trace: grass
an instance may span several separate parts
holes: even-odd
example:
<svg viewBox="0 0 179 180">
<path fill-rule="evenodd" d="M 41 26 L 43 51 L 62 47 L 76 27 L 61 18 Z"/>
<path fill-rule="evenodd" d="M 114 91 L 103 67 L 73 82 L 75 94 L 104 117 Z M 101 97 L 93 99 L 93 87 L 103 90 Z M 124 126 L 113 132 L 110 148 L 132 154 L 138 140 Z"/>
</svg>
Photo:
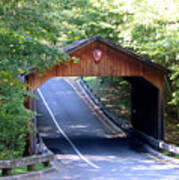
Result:
<svg viewBox="0 0 179 180">
<path fill-rule="evenodd" d="M 175 144 L 178 146 L 179 146 L 179 128 L 178 124 L 177 126 L 178 122 L 175 118 L 169 116 L 165 116 L 165 138 L 166 142 L 170 143 Z"/>
<path fill-rule="evenodd" d="M 176 159 L 179 159 L 179 154 L 176 154 L 174 155 L 168 152 L 164 151 L 165 152 L 161 152 L 162 154 Z"/>
<path fill-rule="evenodd" d="M 27 170 L 27 166 L 25 166 L 14 168 L 12 170 L 12 175 L 17 175 L 29 173 L 36 171 L 44 170 L 49 168 L 51 166 L 47 167 L 44 167 L 43 163 L 39 163 L 35 164 L 35 170 L 33 171 L 29 171 Z M 5 177 L 3 176 L 2 175 L 2 170 L 0 170 L 0 177 Z"/>
</svg>

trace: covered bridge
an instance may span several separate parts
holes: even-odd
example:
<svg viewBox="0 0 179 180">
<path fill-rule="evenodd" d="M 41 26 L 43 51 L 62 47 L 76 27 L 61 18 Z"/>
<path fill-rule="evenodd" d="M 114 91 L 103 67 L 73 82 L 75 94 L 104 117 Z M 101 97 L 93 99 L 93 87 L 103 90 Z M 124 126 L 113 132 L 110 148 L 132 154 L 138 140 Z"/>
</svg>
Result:
<svg viewBox="0 0 179 180">
<path fill-rule="evenodd" d="M 42 73 L 39 71 L 32 71 L 26 78 L 26 82 L 31 85 L 31 90 L 33 93 L 36 89 L 50 78 L 57 76 L 63 77 L 64 76 L 118 76 L 122 77 L 130 83 L 132 88 L 131 95 L 131 118 L 132 124 L 134 128 L 143 132 L 155 138 L 160 140 L 164 139 L 164 77 L 167 72 L 166 69 L 144 58 L 139 56 L 134 53 L 111 42 L 101 37 L 90 37 L 92 38 L 79 40 L 73 43 L 69 47 L 64 48 L 64 52 L 68 53 L 72 57 L 74 56 L 80 59 L 80 63 L 74 63 L 72 59 L 69 61 L 68 65 L 61 63 L 50 70 L 46 69 L 46 75 L 42 76 L 38 75 Z M 26 105 L 30 108 L 32 108 L 32 104 L 29 100 Z"/>
</svg>

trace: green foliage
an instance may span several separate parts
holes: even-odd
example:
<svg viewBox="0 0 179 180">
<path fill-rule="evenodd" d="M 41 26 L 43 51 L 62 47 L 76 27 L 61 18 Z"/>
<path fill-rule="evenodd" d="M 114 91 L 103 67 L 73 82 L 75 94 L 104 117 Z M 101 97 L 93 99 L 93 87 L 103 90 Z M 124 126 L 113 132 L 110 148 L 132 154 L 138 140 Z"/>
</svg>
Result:
<svg viewBox="0 0 179 180">
<path fill-rule="evenodd" d="M 21 167 L 17 167 L 12 169 L 12 176 L 23 174 L 32 173 L 32 171 L 28 171 L 28 170 L 27 166 L 23 166 Z M 43 163 L 38 163 L 36 164 L 35 165 L 35 170 L 33 171 L 39 171 L 44 170 L 50 168 L 50 166 L 48 167 L 44 167 Z M 4 177 L 2 174 L 2 170 L 0 170 L 0 177 Z"/>
<path fill-rule="evenodd" d="M 0 3 L 0 55 L 0 159 L 10 159 L 22 156 L 26 142 L 27 130 L 27 122 L 35 114 L 26 109 L 24 105 L 25 97 L 27 96 L 31 98 L 31 94 L 25 90 L 26 88 L 25 84 L 20 82 L 18 78 L 21 74 L 28 74 L 31 67 L 36 67 L 42 71 L 46 68 L 50 68 L 58 63 L 63 58 L 60 49 L 57 45 L 58 37 L 60 37 L 59 32 L 60 27 L 56 24 L 57 18 L 54 13 L 56 9 L 56 1 L 34 0 L 20 0 L 16 1 L 2 0 Z"/>
<path fill-rule="evenodd" d="M 69 37 L 67 42 L 71 42 L 77 39 L 90 37 L 96 35 L 102 36 L 125 47 L 134 51 L 140 55 L 150 59 L 156 63 L 158 63 L 169 69 L 171 72 L 168 76 L 169 81 L 166 96 L 168 107 L 177 114 L 176 108 L 177 110 L 179 95 L 179 90 L 178 75 L 177 75 L 179 64 L 178 54 L 179 50 L 179 33 L 178 29 L 179 25 L 179 20 L 177 15 L 179 11 L 176 0 L 166 0 L 152 1 L 146 0 L 142 1 L 134 0 L 125 1 L 123 0 L 117 1 L 113 0 L 105 1 L 100 0 L 96 1 L 92 0 L 88 1 L 83 1 L 87 5 L 85 6 L 77 1 L 72 3 L 69 1 L 65 1 L 65 6 L 69 8 L 63 11 L 64 21 L 69 22 L 65 24 L 71 25 L 71 29 L 66 37 Z"/>
<path fill-rule="evenodd" d="M 163 1 L 151 2 L 146 0 L 141 3 L 134 0 L 133 3 L 133 9 L 134 15 L 133 21 L 127 23 L 128 25 L 128 29 L 124 29 L 120 35 L 120 36 L 124 37 L 123 45 L 134 50 L 138 54 L 146 57 L 151 59 L 155 62 L 160 64 L 167 68 L 171 71 L 168 77 L 169 81 L 169 85 L 166 90 L 167 91 L 166 96 L 167 101 L 166 102 L 168 105 L 167 111 L 169 112 L 175 110 L 175 114 L 177 115 L 177 108 L 179 105 L 179 84 L 178 77 L 179 60 L 178 56 L 179 48 L 178 43 L 179 45 L 179 33 L 178 29 L 179 25 L 179 20 L 177 15 L 179 11 L 176 0 L 171 1 L 167 0 Z"/>
<path fill-rule="evenodd" d="M 171 67 L 174 69 L 171 77 L 173 87 L 174 87 L 178 90 L 173 91 L 172 96 L 173 97 L 170 103 L 176 106 L 177 107 L 179 107 L 179 65 L 177 66 L 178 65 Z"/>
<path fill-rule="evenodd" d="M 155 62 L 159 63 L 170 69 L 171 73 L 169 77 L 170 92 L 167 99 L 170 103 L 172 108 L 176 109 L 179 103 L 178 60 L 178 45 L 179 41 L 178 22 L 178 8 L 176 0 L 162 0 L 156 1 L 143 0 L 145 1 L 131 0 L 127 1 L 123 0 L 67 0 L 1 0 L 0 3 L 0 99 L 0 121 L 1 125 L 0 138 L 0 158 L 8 158 L 8 153 L 10 158 L 22 154 L 22 149 L 25 143 L 26 129 L 27 122 L 33 114 L 24 107 L 24 95 L 31 95 L 25 91 L 25 85 L 20 82 L 17 77 L 21 74 L 25 75 L 29 73 L 31 67 L 36 67 L 42 71 L 52 67 L 59 63 L 62 59 L 69 60 L 68 56 L 61 53 L 61 48 L 65 45 L 81 38 L 86 38 L 94 35 L 98 35 L 102 36 L 128 48 L 133 50 L 139 54 L 150 58 Z M 17 142 L 14 140 L 10 141 L 12 134 L 8 129 L 14 127 L 14 132 Z M 74 62 L 78 62 L 78 58 L 74 58 Z M 13 147 L 16 154 L 13 156 Z M 21 136 L 19 134 L 20 130 Z"/>
<path fill-rule="evenodd" d="M 118 118 L 123 122 L 128 124 L 131 125 L 131 121 L 130 119 L 131 113 L 130 115 L 131 107 L 131 103 L 130 99 L 131 99 L 130 93 L 131 91 L 131 87 L 129 83 L 122 78 L 118 77 L 85 77 L 83 78 L 85 82 L 96 96 L 101 102 L 106 109 L 109 109 L 107 110 Z"/>
<path fill-rule="evenodd" d="M 99 77 L 100 80 L 101 78 L 101 84 L 104 86 L 109 85 L 115 89 L 115 91 L 113 93 L 114 97 L 115 96 L 119 98 L 115 99 L 116 103 L 118 106 L 120 112 L 121 110 L 121 113 L 124 109 L 126 112 L 125 114 L 128 119 L 129 120 L 131 104 L 131 87 L 129 83 L 122 78 L 120 77 Z M 108 93 L 107 91 L 106 93 Z"/>
<path fill-rule="evenodd" d="M 25 145 L 25 138 L 27 134 L 27 119 L 28 119 L 34 115 L 24 107 L 24 96 L 27 95 L 26 91 L 22 90 L 24 85 L 10 72 L 4 71 L 0 71 L 0 78 L 1 76 L 0 83 L 0 159 L 11 159 L 17 157 L 21 157 L 23 153 Z"/>
</svg>

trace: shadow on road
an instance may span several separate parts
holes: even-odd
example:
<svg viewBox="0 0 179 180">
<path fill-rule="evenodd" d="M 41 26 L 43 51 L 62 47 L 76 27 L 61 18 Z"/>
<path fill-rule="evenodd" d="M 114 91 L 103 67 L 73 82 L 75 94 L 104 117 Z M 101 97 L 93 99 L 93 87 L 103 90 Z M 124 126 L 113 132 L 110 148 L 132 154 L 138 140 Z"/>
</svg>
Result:
<svg viewBox="0 0 179 180">
<path fill-rule="evenodd" d="M 113 154 L 115 153 L 124 155 L 127 150 L 131 151 L 131 150 L 137 153 L 145 153 L 146 151 L 142 143 L 139 142 L 134 139 L 128 138 L 107 138 L 103 137 L 87 136 L 80 136 L 76 137 L 70 136 L 72 137 L 69 137 L 78 148 L 79 150 L 83 152 L 83 154 L 92 154 L 103 155 L 107 153 L 108 154 Z M 51 151 L 52 150 L 55 154 L 59 154 L 63 153 L 67 154 L 71 154 L 75 153 L 70 146 L 66 140 L 62 137 L 59 137 L 55 138 L 43 138 L 45 143 Z M 101 152 L 101 149 L 103 149 L 103 152 Z"/>
</svg>

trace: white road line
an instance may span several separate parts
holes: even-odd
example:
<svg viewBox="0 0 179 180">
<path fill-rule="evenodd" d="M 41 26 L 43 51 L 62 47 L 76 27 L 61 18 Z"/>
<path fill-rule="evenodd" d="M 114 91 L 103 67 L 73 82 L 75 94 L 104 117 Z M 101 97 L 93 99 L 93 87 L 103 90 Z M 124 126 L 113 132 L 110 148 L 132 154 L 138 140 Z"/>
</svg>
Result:
<svg viewBox="0 0 179 180">
<path fill-rule="evenodd" d="M 42 100 L 50 115 L 56 126 L 61 133 L 67 141 L 71 146 L 75 152 L 79 155 L 79 157 L 91 166 L 95 168 L 99 168 L 98 166 L 93 163 L 85 157 L 83 155 L 77 148 L 73 143 L 62 129 L 57 122 L 57 121 L 53 113 L 44 97 L 40 89 L 37 89 L 37 91 L 39 94 Z"/>
</svg>

